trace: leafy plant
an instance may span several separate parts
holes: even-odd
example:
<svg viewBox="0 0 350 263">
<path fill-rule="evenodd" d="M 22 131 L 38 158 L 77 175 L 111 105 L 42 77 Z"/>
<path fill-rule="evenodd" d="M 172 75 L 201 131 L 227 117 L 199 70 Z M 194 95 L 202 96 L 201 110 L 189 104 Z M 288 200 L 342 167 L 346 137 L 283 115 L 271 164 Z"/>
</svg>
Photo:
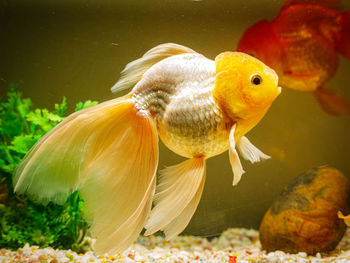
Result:
<svg viewBox="0 0 350 263">
<path fill-rule="evenodd" d="M 78 192 L 73 193 L 68 199 L 66 203 L 62 206 L 52 203 L 44 206 L 33 201 L 24 196 L 17 196 L 13 193 L 12 176 L 14 170 L 31 147 L 47 132 L 63 120 L 67 109 L 66 97 L 65 96 L 60 104 L 55 104 L 53 112 L 46 109 L 33 109 L 32 101 L 28 98 L 22 98 L 22 94 L 18 92 L 19 84 L 12 84 L 6 98 L 0 98 L 0 247 L 12 248 L 14 249 L 22 246 L 27 243 L 44 247 L 49 246 L 60 248 L 71 248 L 76 250 L 80 249 L 79 245 L 85 236 L 88 226 L 82 215 L 83 201 L 79 196 Z M 97 104 L 94 100 L 93 101 L 79 102 L 76 106 L 76 111 Z"/>
</svg>

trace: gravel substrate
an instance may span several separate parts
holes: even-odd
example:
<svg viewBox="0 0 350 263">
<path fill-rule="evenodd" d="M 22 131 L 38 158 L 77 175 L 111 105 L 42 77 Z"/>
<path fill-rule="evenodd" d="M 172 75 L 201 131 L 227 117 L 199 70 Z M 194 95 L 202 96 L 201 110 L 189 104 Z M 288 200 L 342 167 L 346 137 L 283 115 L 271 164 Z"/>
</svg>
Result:
<svg viewBox="0 0 350 263">
<path fill-rule="evenodd" d="M 0 263 L 15 262 L 41 263 L 78 262 L 99 262 L 103 263 L 112 262 L 180 262 L 227 262 L 231 263 L 240 262 L 301 262 L 305 263 L 314 262 L 350 262 L 350 230 L 348 230 L 336 250 L 329 254 L 318 254 L 314 257 L 308 256 L 304 253 L 290 254 L 279 251 L 268 253 L 261 251 L 261 246 L 258 237 L 258 231 L 239 228 L 234 228 L 223 232 L 221 236 L 208 241 L 207 239 L 193 236 L 179 236 L 169 241 L 165 241 L 161 236 L 140 237 L 129 249 L 122 253 L 114 255 L 96 255 L 92 252 L 88 252 L 84 254 L 78 254 L 69 250 L 57 250 L 50 248 L 42 248 L 26 245 L 16 251 L 12 251 L 4 249 L 0 249 Z"/>
</svg>

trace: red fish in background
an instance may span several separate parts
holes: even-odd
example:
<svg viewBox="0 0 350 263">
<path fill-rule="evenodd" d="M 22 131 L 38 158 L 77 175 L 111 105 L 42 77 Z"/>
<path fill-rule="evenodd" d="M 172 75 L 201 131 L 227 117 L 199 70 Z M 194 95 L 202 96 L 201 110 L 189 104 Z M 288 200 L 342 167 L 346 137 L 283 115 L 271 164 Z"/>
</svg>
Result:
<svg viewBox="0 0 350 263">
<path fill-rule="evenodd" d="M 338 52 L 346 58 L 350 60 L 350 10 L 343 13 L 340 12 L 341 1 L 329 0 L 287 0 L 284 4 L 278 16 L 272 21 L 263 20 L 257 23 L 245 31 L 238 45 L 237 51 L 245 52 L 256 57 L 275 70 L 279 76 L 280 86 L 296 90 L 313 92 L 321 107 L 328 113 L 332 115 L 350 115 L 350 104 L 340 95 L 333 91 L 328 89 L 324 89 L 324 85 L 336 72 L 338 64 Z"/>
</svg>

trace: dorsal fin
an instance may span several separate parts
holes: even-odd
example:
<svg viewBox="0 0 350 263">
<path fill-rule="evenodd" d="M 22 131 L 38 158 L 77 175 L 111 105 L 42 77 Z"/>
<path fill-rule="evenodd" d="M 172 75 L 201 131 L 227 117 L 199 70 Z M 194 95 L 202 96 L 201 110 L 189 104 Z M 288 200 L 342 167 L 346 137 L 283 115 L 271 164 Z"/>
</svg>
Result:
<svg viewBox="0 0 350 263">
<path fill-rule="evenodd" d="M 142 77 L 145 72 L 152 66 L 158 62 L 164 59 L 172 56 L 181 54 L 186 53 L 196 53 L 195 51 L 187 47 L 180 45 L 172 43 L 166 43 L 157 46 L 151 49 L 142 56 L 142 57 L 127 64 L 123 71 L 121 73 L 121 77 L 115 85 L 111 89 L 112 93 L 118 92 L 122 90 L 132 88 Z"/>
</svg>

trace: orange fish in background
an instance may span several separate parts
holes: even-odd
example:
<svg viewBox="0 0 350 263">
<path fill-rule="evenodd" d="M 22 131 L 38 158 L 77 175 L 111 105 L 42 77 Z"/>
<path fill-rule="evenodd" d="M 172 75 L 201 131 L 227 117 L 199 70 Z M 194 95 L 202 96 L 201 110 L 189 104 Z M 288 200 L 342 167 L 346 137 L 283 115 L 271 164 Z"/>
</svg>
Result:
<svg viewBox="0 0 350 263">
<path fill-rule="evenodd" d="M 313 93 L 323 109 L 328 113 L 332 115 L 350 115 L 350 105 L 342 96 L 331 90 L 324 88 L 325 83 L 331 79 L 336 72 L 338 64 L 338 53 L 342 54 L 345 58 L 350 59 L 350 10 L 343 13 L 339 12 L 341 2 L 332 0 L 290 0 L 285 2 L 278 16 L 272 21 L 263 20 L 257 23 L 245 31 L 238 45 L 237 51 L 245 52 L 256 57 L 275 70 L 279 76 L 280 86 L 301 91 L 309 91 Z"/>
</svg>

